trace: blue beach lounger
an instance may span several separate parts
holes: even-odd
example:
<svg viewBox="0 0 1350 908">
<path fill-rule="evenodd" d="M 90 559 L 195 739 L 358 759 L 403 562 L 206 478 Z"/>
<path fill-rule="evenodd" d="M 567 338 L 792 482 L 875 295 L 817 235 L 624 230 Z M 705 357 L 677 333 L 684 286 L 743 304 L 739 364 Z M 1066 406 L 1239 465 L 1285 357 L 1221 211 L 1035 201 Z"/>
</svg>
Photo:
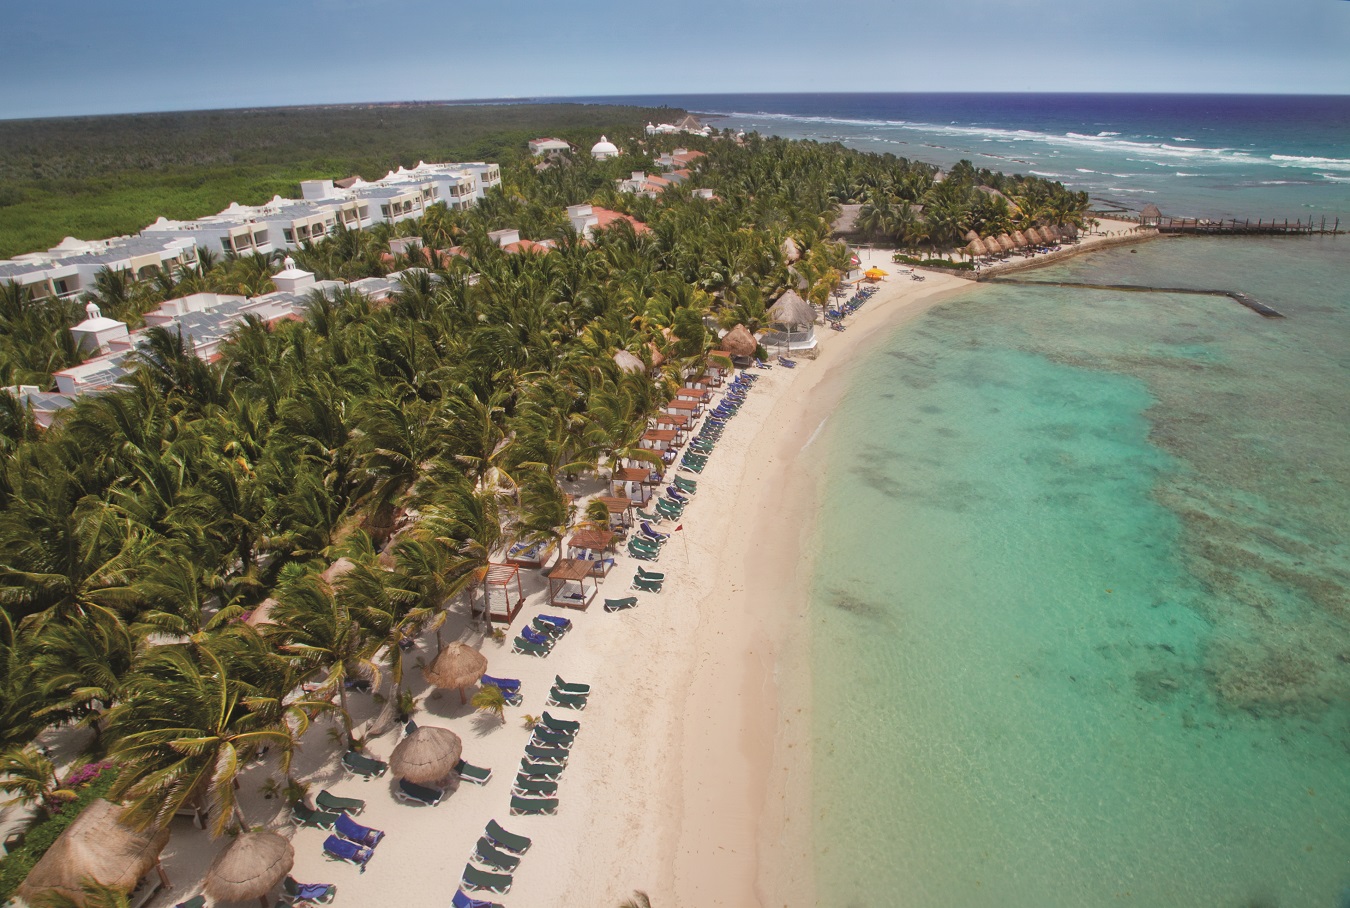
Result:
<svg viewBox="0 0 1350 908">
<path fill-rule="evenodd" d="M 467 895 L 462 889 L 458 889 L 452 899 L 452 908 L 504 908 L 499 903 L 495 903 L 485 900 L 475 899 Z"/>
<path fill-rule="evenodd" d="M 335 832 L 343 838 L 363 846 L 372 848 L 378 844 L 386 834 L 382 831 L 363 826 L 352 819 L 346 814 L 340 814 L 334 826 Z"/>
<path fill-rule="evenodd" d="M 323 848 L 326 856 L 332 859 L 347 862 L 357 866 L 362 873 L 366 869 L 366 865 L 373 856 L 373 850 L 341 838 L 336 835 L 330 835 L 325 841 Z"/>
</svg>

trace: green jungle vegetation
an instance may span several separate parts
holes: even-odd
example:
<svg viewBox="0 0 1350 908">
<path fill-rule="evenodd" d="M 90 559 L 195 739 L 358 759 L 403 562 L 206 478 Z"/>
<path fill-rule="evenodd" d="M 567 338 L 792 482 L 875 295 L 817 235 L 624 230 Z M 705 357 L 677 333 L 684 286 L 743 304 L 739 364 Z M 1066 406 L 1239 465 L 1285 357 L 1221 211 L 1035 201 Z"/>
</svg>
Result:
<svg viewBox="0 0 1350 908">
<path fill-rule="evenodd" d="M 627 134 L 651 120 L 671 122 L 684 111 L 584 104 L 456 105 L 411 104 L 236 110 L 0 121 L 0 258 L 50 248 L 66 236 L 92 239 L 136 233 L 159 216 L 185 220 L 220 211 L 232 201 L 257 205 L 275 196 L 298 197 L 300 180 L 358 175 L 373 180 L 398 167 L 425 161 L 506 161 L 526 155 L 526 141 L 545 134 L 590 146 L 601 132 Z"/>
<path fill-rule="evenodd" d="M 215 836 L 268 818 L 243 816 L 234 789 L 242 768 L 266 746 L 272 755 L 247 781 L 294 789 L 289 757 L 314 723 L 326 727 L 345 749 L 364 746 L 350 718 L 347 681 L 371 681 L 385 701 L 381 730 L 409 707 L 409 665 L 401 641 L 435 633 L 451 612 L 463 613 L 488 563 L 511 540 L 560 542 L 575 527 L 606 516 L 577 510 L 564 490 L 568 476 L 659 459 L 638 445 L 649 419 L 673 396 L 686 370 L 702 369 L 717 341 L 711 325 L 763 327 L 769 303 L 791 286 L 821 305 L 838 282 L 849 251 L 829 237 L 840 203 L 859 202 L 878 212 L 922 204 L 932 222 L 873 219 L 869 232 L 949 248 L 970 228 L 986 233 L 1040 220 L 1082 220 L 1087 200 L 1044 181 L 1006 178 L 960 165 L 938 183 L 932 166 L 827 145 L 757 137 L 677 140 L 705 151 L 688 181 L 652 199 L 616 193 L 614 182 L 678 141 L 614 136 L 628 153 L 601 163 L 584 154 L 541 170 L 516 155 L 503 168 L 503 187 L 466 212 L 435 206 L 420 220 L 335 236 L 292 253 L 319 276 L 351 279 L 425 264 L 404 276 L 391 303 L 376 305 L 355 291 L 313 292 L 302 320 L 243 324 L 212 363 L 199 360 L 179 335 L 152 328 L 126 390 L 84 396 L 43 432 L 11 395 L 0 394 L 0 756 L 10 771 L 0 788 L 39 806 L 56 787 L 55 769 L 30 742 L 53 725 L 83 726 L 88 760 L 110 760 L 118 769 L 111 791 L 144 824 L 165 823 L 180 807 L 205 809 Z M 100 288 L 109 311 L 131 316 L 167 296 L 203 289 L 265 292 L 280 257 L 205 258 L 201 269 Z M 12 342 L 4 349 L 6 383 L 59 361 L 67 322 L 54 306 L 26 340 L 48 352 L 30 358 Z M 588 201 L 628 213 L 647 229 L 620 220 L 585 242 L 566 223 L 563 206 Z M 558 245 L 548 254 L 507 254 L 487 236 L 503 226 Z M 43 305 L 9 285 L 0 314 L 13 327 Z M 386 256 L 393 234 L 422 238 L 406 256 Z M 627 372 L 615 363 L 622 350 L 652 368 Z M 269 621 L 256 627 L 244 619 L 267 599 Z M 691 186 L 711 187 L 717 199 L 696 198 Z M 995 184 L 1016 206 L 980 190 Z M 788 237 L 802 254 L 790 264 Z M 342 556 L 345 574 L 328 570 Z"/>
</svg>

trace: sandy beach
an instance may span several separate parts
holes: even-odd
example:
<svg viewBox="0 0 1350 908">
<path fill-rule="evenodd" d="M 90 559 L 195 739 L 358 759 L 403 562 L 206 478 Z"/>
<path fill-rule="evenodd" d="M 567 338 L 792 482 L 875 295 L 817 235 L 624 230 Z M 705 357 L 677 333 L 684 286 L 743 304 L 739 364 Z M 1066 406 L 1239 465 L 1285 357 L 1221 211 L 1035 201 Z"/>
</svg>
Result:
<svg viewBox="0 0 1350 908">
<path fill-rule="evenodd" d="M 921 283 L 897 273 L 886 251 L 864 253 L 864 267 L 875 264 L 893 272 L 842 333 L 824 330 L 817 360 L 762 371 L 744 407 L 732 421 L 698 481 L 698 490 L 656 566 L 669 576 L 662 594 L 641 594 L 638 608 L 606 614 L 599 599 L 586 611 L 568 612 L 576 626 L 545 659 L 511 653 L 510 638 L 538 612 L 560 612 L 544 605 L 546 582 L 539 570 L 522 570 L 527 600 L 505 640 L 481 640 L 464 624 L 448 624 L 441 636 L 480 645 L 493 675 L 522 679 L 524 704 L 506 710 L 506 722 L 477 713 L 453 692 L 428 691 L 417 669 L 407 683 L 421 698 L 417 722 L 451 728 L 463 738 L 465 759 L 495 772 L 487 786 L 460 784 L 436 807 L 412 807 L 393 798 L 394 778 L 364 781 L 342 771 L 327 719 L 307 734 L 293 772 L 313 788 L 368 801 L 359 822 L 387 831 L 365 873 L 323 858 L 324 831 L 293 828 L 279 804 L 258 792 L 267 771 L 257 766 L 244 775 L 240 800 L 249 822 L 281 829 L 294 838 L 296 879 L 337 884 L 339 904 L 440 908 L 448 903 L 484 825 L 491 819 L 534 840 L 502 902 L 507 905 L 616 905 L 639 889 L 661 905 L 814 905 L 810 842 L 810 726 L 805 611 L 815 487 L 804 451 L 844 388 L 846 367 L 866 344 L 971 283 L 932 273 Z M 559 788 L 560 810 L 555 817 L 510 817 L 509 790 L 529 736 L 521 716 L 542 714 L 554 675 L 594 687 L 586 711 L 549 710 L 583 724 Z M 163 860 L 174 887 L 151 904 L 171 905 L 194 894 L 218 844 L 180 818 Z M 627 595 L 636 562 L 623 554 L 600 589 L 601 598 Z M 351 703 L 363 729 L 380 711 L 375 698 L 355 693 Z M 386 759 L 402 734 L 396 729 L 370 741 L 368 753 Z M 436 642 L 430 634 L 418 643 L 416 658 L 422 664 L 434 657 Z"/>
</svg>

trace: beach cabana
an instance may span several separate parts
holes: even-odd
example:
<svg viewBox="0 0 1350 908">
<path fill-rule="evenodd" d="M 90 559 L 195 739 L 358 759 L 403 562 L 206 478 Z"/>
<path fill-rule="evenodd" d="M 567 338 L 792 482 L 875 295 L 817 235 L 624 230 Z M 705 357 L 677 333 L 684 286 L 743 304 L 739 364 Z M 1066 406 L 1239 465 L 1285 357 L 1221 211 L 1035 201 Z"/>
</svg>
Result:
<svg viewBox="0 0 1350 908">
<path fill-rule="evenodd" d="M 998 241 L 997 237 L 992 235 L 983 239 L 983 243 L 987 250 L 988 254 L 992 257 L 1000 257 L 1003 253 L 1001 245 Z"/>
<path fill-rule="evenodd" d="M 1035 226 L 1026 228 L 1025 235 L 1028 241 L 1035 245 L 1043 245 L 1043 240 L 1040 233 Z"/>
<path fill-rule="evenodd" d="M 1047 225 L 1043 225 L 1038 228 L 1043 238 L 1047 243 L 1052 245 L 1058 243 L 1059 239 L 1059 235 L 1056 227 Z"/>
<path fill-rule="evenodd" d="M 482 582 L 482 589 L 484 600 L 484 613 L 488 620 L 510 623 L 523 606 L 524 597 L 519 572 L 519 566 L 513 564 L 489 563 L 484 572 Z"/>
<path fill-rule="evenodd" d="M 997 240 L 1002 250 L 1006 253 L 1012 252 L 1015 248 L 1012 238 L 1006 232 L 998 236 Z"/>
<path fill-rule="evenodd" d="M 973 258 L 988 256 L 988 251 L 984 244 L 978 237 L 970 240 L 966 248 L 967 253 Z"/>
<path fill-rule="evenodd" d="M 1061 236 L 1068 240 L 1069 242 L 1074 243 L 1078 242 L 1079 230 L 1077 226 L 1073 224 L 1068 224 L 1060 227 Z"/>
<path fill-rule="evenodd" d="M 453 642 L 443 647 L 431 664 L 422 671 L 428 683 L 438 688 L 459 690 L 461 703 L 466 702 L 465 689 L 476 684 L 487 669 L 487 659 L 478 651 L 462 642 Z"/>
<path fill-rule="evenodd" d="M 1153 203 L 1149 203 L 1140 211 L 1139 224 L 1143 226 L 1158 226 L 1162 216 L 1160 210 L 1157 205 Z"/>
<path fill-rule="evenodd" d="M 1029 245 L 1029 241 L 1020 229 L 1012 234 L 1012 238 L 1017 248 L 1022 248 Z"/>
<path fill-rule="evenodd" d="M 702 403 L 686 398 L 677 397 L 667 402 L 663 408 L 665 412 L 677 415 L 685 415 L 696 419 L 702 414 Z"/>
<path fill-rule="evenodd" d="M 617 496 L 624 496 L 632 503 L 642 507 L 652 496 L 652 471 L 650 467 L 620 467 L 613 471 L 610 482 L 612 495 Z"/>
<path fill-rule="evenodd" d="M 434 785 L 447 779 L 454 771 L 462 756 L 462 740 L 452 731 L 442 727 L 420 725 L 394 748 L 389 761 L 391 771 L 400 778 L 419 785 Z"/>
<path fill-rule="evenodd" d="M 168 827 L 139 831 L 121 821 L 125 809 L 102 798 L 91 802 L 54 842 L 29 872 L 16 892 L 19 897 L 31 905 L 43 893 L 57 892 L 81 906 L 85 905 L 84 884 L 87 880 L 129 894 L 143 895 L 142 902 L 161 887 L 168 887 L 169 882 L 159 862 L 159 856 L 171 836 Z"/>
<path fill-rule="evenodd" d="M 626 528 L 633 526 L 631 513 L 633 504 L 627 497 L 619 496 L 597 496 L 594 500 L 603 503 L 609 512 L 609 525 L 611 529 Z"/>
<path fill-rule="evenodd" d="M 573 534 L 567 543 L 568 557 L 575 560 L 586 561 L 592 565 L 592 575 L 598 577 L 605 576 L 614 563 L 614 559 L 606 557 L 606 553 L 612 550 L 616 536 L 612 531 L 600 529 L 580 529 Z"/>
<path fill-rule="evenodd" d="M 294 864 L 294 851 L 290 842 L 278 833 L 270 831 L 241 832 L 212 862 L 205 877 L 204 888 L 206 895 L 216 902 L 235 903 L 258 899 L 263 908 L 269 908 L 268 894 L 284 880 Z"/>
<path fill-rule="evenodd" d="M 869 268 L 864 273 L 865 280 L 872 282 L 878 282 L 889 274 L 885 270 L 878 268 Z"/>
<path fill-rule="evenodd" d="M 509 563 L 522 567 L 529 567 L 540 568 L 551 556 L 554 546 L 554 541 L 550 540 L 520 540 L 512 544 L 507 550 L 506 559 Z"/>
<path fill-rule="evenodd" d="M 965 239 L 969 245 L 970 241 L 971 242 L 979 239 L 979 234 L 972 229 L 967 232 Z"/>
<path fill-rule="evenodd" d="M 556 606 L 586 609 L 598 594 L 598 585 L 593 574 L 593 562 L 584 560 L 572 559 L 560 559 L 548 576 L 549 586 L 549 603 Z"/>
</svg>

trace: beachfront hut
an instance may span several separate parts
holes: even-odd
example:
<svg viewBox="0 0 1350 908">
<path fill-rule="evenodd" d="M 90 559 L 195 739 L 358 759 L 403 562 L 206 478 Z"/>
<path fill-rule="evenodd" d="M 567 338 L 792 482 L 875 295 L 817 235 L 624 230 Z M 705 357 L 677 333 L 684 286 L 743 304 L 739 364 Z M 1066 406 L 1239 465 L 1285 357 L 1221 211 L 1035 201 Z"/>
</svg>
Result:
<svg viewBox="0 0 1350 908">
<path fill-rule="evenodd" d="M 1048 225 L 1044 225 L 1039 228 L 1042 236 L 1048 244 L 1053 244 L 1058 243 L 1059 239 L 1058 231 L 1056 227 Z"/>
<path fill-rule="evenodd" d="M 1139 224 L 1143 226 L 1158 226 L 1162 216 L 1160 210 L 1157 205 L 1153 203 L 1149 203 L 1140 211 Z"/>
<path fill-rule="evenodd" d="M 1043 242 L 1041 235 L 1037 229 L 1034 226 L 1026 228 L 1025 235 L 1029 242 L 1035 245 L 1041 245 Z"/>
<path fill-rule="evenodd" d="M 462 740 L 452 731 L 442 727 L 420 725 L 394 748 L 389 761 L 390 767 L 397 776 L 415 784 L 434 785 L 446 779 L 453 773 L 461 758 L 462 752 Z"/>
<path fill-rule="evenodd" d="M 598 593 L 598 585 L 593 573 L 593 565 L 591 561 L 575 559 L 560 559 L 548 576 L 550 604 L 563 607 L 586 609 Z"/>
<path fill-rule="evenodd" d="M 758 344 L 753 335 L 743 324 L 736 324 L 721 340 L 720 347 L 733 357 L 750 358 L 754 357 L 758 348 Z"/>
<path fill-rule="evenodd" d="M 453 642 L 442 648 L 430 666 L 424 669 L 423 674 L 429 684 L 442 689 L 454 689 L 459 691 L 461 703 L 466 702 L 464 690 L 477 683 L 486 670 L 488 662 L 481 653 L 462 642 Z"/>
<path fill-rule="evenodd" d="M 85 905 L 84 885 L 87 880 L 128 894 L 145 887 L 153 891 L 170 884 L 159 863 L 159 856 L 171 836 L 168 827 L 139 831 L 121 821 L 125 809 L 102 798 L 91 802 L 52 844 L 43 856 L 31 869 L 17 891 L 18 897 L 33 905 L 41 894 L 54 892 L 61 894 L 81 906 Z"/>
<path fill-rule="evenodd" d="M 965 236 L 967 243 L 974 241 L 979 239 L 979 234 L 973 230 L 969 230 Z"/>
<path fill-rule="evenodd" d="M 294 851 L 290 841 L 276 832 L 268 831 L 241 832 L 212 862 L 205 877 L 204 888 L 206 895 L 216 902 L 234 903 L 257 899 L 264 908 L 270 906 L 267 896 L 289 873 L 294 863 Z"/>
<path fill-rule="evenodd" d="M 1029 245 L 1029 241 L 1020 229 L 1012 234 L 1012 238 L 1018 248 L 1021 248 Z"/>
<path fill-rule="evenodd" d="M 569 558 L 589 562 L 592 566 L 592 576 L 604 577 L 614 565 L 614 558 L 606 557 L 606 553 L 612 550 L 616 534 L 606 529 L 584 528 L 576 531 L 567 542 Z"/>
<path fill-rule="evenodd" d="M 489 563 L 484 571 L 482 585 L 484 601 L 483 612 L 489 621 L 511 622 L 522 607 L 524 599 L 519 566 L 513 564 Z"/>
<path fill-rule="evenodd" d="M 1068 224 L 1060 227 L 1061 236 L 1071 242 L 1077 242 L 1079 235 L 1079 230 L 1076 224 Z"/>
<path fill-rule="evenodd" d="M 973 258 L 987 256 L 989 252 L 978 236 L 970 241 L 966 249 L 967 253 Z"/>
</svg>

